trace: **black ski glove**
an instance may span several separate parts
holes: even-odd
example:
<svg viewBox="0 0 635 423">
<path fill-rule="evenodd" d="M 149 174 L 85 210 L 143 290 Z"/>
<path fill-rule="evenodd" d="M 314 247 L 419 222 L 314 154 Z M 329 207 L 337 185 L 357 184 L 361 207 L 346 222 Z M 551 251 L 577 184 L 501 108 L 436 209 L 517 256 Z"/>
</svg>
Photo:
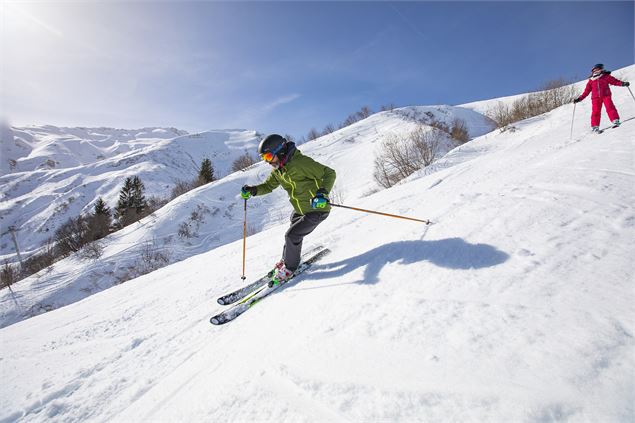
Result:
<svg viewBox="0 0 635 423">
<path fill-rule="evenodd" d="M 573 103 L 577 103 L 581 101 L 581 99 L 579 98 L 577 98 L 573 100 Z"/>
<path fill-rule="evenodd" d="M 624 81 L 623 83 L 622 81 L 622 86 L 628 87 L 629 85 L 630 87 L 630 83 L 628 81 Z"/>
</svg>

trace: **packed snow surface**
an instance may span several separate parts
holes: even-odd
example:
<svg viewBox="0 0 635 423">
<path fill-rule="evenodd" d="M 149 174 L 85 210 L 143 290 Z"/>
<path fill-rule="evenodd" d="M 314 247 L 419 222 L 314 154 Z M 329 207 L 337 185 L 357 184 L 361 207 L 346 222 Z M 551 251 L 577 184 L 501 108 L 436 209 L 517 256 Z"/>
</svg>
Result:
<svg viewBox="0 0 635 423">
<path fill-rule="evenodd" d="M 432 226 L 338 208 L 305 242 L 305 249 L 326 244 L 333 252 L 308 272 L 227 325 L 211 326 L 208 319 L 222 309 L 215 298 L 240 286 L 242 241 L 236 240 L 53 311 L 1 328 L 3 393 L 0 397 L 0 421 L 168 421 L 375 422 L 450 421 L 541 422 L 562 421 L 625 422 L 635 420 L 635 292 L 633 288 L 635 232 L 635 104 L 626 89 L 614 88 L 614 99 L 625 123 L 598 136 L 588 133 L 589 101 L 579 104 L 571 140 L 571 105 L 517 124 L 515 132 L 491 132 L 451 151 L 431 169 L 417 173 L 395 187 L 370 194 L 371 179 L 360 179 L 341 188 L 344 204 L 434 221 Z M 263 274 L 279 257 L 286 224 L 272 221 L 247 239 L 247 275 L 250 280 Z M 339 159 L 338 136 L 316 141 L 312 154 L 342 175 L 369 172 L 362 156 Z M 282 203 L 284 195 L 250 200 L 249 209 L 257 218 L 269 214 L 270 205 Z M 233 188 L 267 175 L 261 165 L 255 173 L 234 176 Z M 214 187 L 205 187 L 191 193 L 190 202 L 206 197 Z M 241 201 L 233 195 L 235 220 L 242 220 Z M 635 66 L 624 72 L 634 81 Z M 350 144 L 366 142 L 362 133 Z"/>
</svg>

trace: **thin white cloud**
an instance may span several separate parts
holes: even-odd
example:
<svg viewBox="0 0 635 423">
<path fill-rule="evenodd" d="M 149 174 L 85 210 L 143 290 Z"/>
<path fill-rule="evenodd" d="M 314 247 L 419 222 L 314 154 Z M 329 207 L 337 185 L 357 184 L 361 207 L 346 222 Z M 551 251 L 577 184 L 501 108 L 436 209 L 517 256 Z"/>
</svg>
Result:
<svg viewBox="0 0 635 423">
<path fill-rule="evenodd" d="M 6 6 L 5 13 L 18 17 L 31 22 L 44 29 L 50 33 L 55 35 L 59 37 L 63 37 L 65 35 L 60 30 L 53 26 L 45 22 L 26 10 L 22 7 L 18 7 L 16 3 L 8 3 L 4 6 Z"/>
<path fill-rule="evenodd" d="M 262 107 L 262 111 L 265 113 L 268 113 L 281 106 L 292 102 L 296 100 L 302 96 L 300 94 L 294 93 L 278 98 L 267 104 Z"/>
<path fill-rule="evenodd" d="M 225 119 L 221 119 L 224 127 L 241 128 L 260 128 L 268 126 L 267 122 L 271 122 L 271 118 L 267 117 L 278 108 L 282 106 L 290 103 L 300 98 L 302 94 L 293 93 L 276 98 L 269 102 L 258 106 L 247 107 L 229 114 Z"/>
</svg>

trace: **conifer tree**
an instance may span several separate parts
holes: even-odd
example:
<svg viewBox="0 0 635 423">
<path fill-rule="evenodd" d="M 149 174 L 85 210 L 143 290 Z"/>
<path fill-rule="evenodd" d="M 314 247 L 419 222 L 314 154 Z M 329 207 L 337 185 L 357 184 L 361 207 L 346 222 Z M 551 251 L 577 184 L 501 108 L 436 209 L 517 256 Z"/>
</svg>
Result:
<svg viewBox="0 0 635 423">
<path fill-rule="evenodd" d="M 141 215 L 147 207 L 147 202 L 145 196 L 145 187 L 144 185 L 138 176 L 135 176 L 132 181 L 133 190 L 132 195 L 133 201 L 131 206 L 135 209 L 136 213 Z"/>
<path fill-rule="evenodd" d="M 119 200 L 116 208 L 116 212 L 119 222 L 122 227 L 126 226 L 137 221 L 143 217 L 143 213 L 147 206 L 147 202 L 144 193 L 145 189 L 144 185 L 138 176 L 126 178 L 126 179 L 120 193 Z"/>
<path fill-rule="evenodd" d="M 99 197 L 94 207 L 94 211 L 90 218 L 90 229 L 93 240 L 98 240 L 108 235 L 109 233 L 112 222 L 112 213 L 110 209 L 101 197 Z"/>
<path fill-rule="evenodd" d="M 125 181 L 123 186 L 120 191 L 118 203 L 116 209 L 117 218 L 121 219 L 125 214 L 128 209 L 132 208 L 133 200 L 133 187 L 132 178 L 128 177 Z"/>
<path fill-rule="evenodd" d="M 202 185 L 206 184 L 215 180 L 214 169 L 212 163 L 210 159 L 206 158 L 202 162 L 199 173 L 199 183 Z"/>
</svg>

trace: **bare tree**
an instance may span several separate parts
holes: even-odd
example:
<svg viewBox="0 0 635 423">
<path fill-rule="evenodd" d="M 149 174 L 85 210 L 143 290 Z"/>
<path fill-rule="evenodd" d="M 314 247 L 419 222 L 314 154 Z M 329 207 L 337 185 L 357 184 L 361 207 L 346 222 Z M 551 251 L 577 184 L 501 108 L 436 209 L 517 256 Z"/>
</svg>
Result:
<svg viewBox="0 0 635 423">
<path fill-rule="evenodd" d="M 439 151 L 441 136 L 440 132 L 427 130 L 422 126 L 420 126 L 410 134 L 410 141 L 412 144 L 412 153 L 417 164 L 417 170 L 429 166 L 436 158 Z"/>
<path fill-rule="evenodd" d="M 374 178 L 383 187 L 388 188 L 420 169 L 425 167 L 432 163 L 438 154 L 441 137 L 441 133 L 434 130 L 430 131 L 421 126 L 406 137 L 399 137 L 394 135 L 382 143 L 381 149 L 375 159 L 374 164 Z"/>
<path fill-rule="evenodd" d="M 172 189 L 170 197 L 172 200 L 190 191 L 196 187 L 196 181 L 178 181 Z"/>
<path fill-rule="evenodd" d="M 56 230 L 55 234 L 55 238 L 58 250 L 62 256 L 66 256 L 74 252 L 78 252 L 81 248 L 91 240 L 91 233 L 89 223 L 87 219 L 80 215 L 79 217 L 69 219 Z"/>
<path fill-rule="evenodd" d="M 79 254 L 82 259 L 89 260 L 96 260 L 100 258 L 103 254 L 104 249 L 104 245 L 100 240 L 96 240 L 87 244 L 81 249 Z"/>
<path fill-rule="evenodd" d="M 332 133 L 336 131 L 336 128 L 331 124 L 329 124 L 323 129 L 322 134 L 323 135 L 327 135 Z"/>
<path fill-rule="evenodd" d="M 232 171 L 234 172 L 242 170 L 247 168 L 255 163 L 256 163 L 256 159 L 247 152 L 245 152 L 245 153 L 236 159 L 232 164 Z"/>
<path fill-rule="evenodd" d="M 363 106 L 357 114 L 358 114 L 359 120 L 360 120 L 364 119 L 368 117 L 373 113 L 369 106 Z"/>
<path fill-rule="evenodd" d="M 53 238 L 48 238 L 44 244 L 40 252 L 31 256 L 27 259 L 25 261 L 21 269 L 20 276 L 20 280 L 38 272 L 43 269 L 53 265 L 55 261 L 59 259 L 62 255 L 57 247 Z"/>
<path fill-rule="evenodd" d="M 322 135 L 314 128 L 312 128 L 307 135 L 307 141 L 311 141 L 320 137 Z"/>
<path fill-rule="evenodd" d="M 19 272 L 16 266 L 12 264 L 5 260 L 4 264 L 0 270 L 0 288 L 9 287 L 10 290 L 11 285 L 19 280 Z"/>
</svg>

